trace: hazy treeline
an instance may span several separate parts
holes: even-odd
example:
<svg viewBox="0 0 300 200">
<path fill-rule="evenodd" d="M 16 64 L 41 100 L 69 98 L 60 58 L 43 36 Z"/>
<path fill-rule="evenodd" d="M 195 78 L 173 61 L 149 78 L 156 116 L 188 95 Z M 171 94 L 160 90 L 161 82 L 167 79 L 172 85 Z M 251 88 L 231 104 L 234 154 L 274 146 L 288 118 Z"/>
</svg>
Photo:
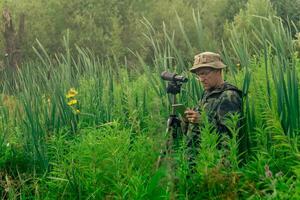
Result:
<svg viewBox="0 0 300 200">
<path fill-rule="evenodd" d="M 0 2 L 1 11 L 5 8 L 9 9 L 13 16 L 13 22 L 16 30 L 18 27 L 18 23 L 21 13 L 25 13 L 25 32 L 23 45 L 21 50 L 24 58 L 31 58 L 35 55 L 32 47 L 37 44 L 36 40 L 40 41 L 50 54 L 63 51 L 62 45 L 62 39 L 68 29 L 70 33 L 70 38 L 71 50 L 75 45 L 92 50 L 95 54 L 102 58 L 113 56 L 121 61 L 126 56 L 129 61 L 132 61 L 132 55 L 131 51 L 137 51 L 145 58 L 151 60 L 152 51 L 147 46 L 149 42 L 144 35 L 147 31 L 144 24 L 150 22 L 155 32 L 155 36 L 158 40 L 163 39 L 163 32 L 166 31 L 173 36 L 179 49 L 187 54 L 192 52 L 186 51 L 187 47 L 184 41 L 184 36 L 180 31 L 179 18 L 184 26 L 185 31 L 190 40 L 195 52 L 196 53 L 202 50 L 210 50 L 219 51 L 222 47 L 221 39 L 228 43 L 229 32 L 234 26 L 239 33 L 245 32 L 251 34 L 252 25 L 259 19 L 252 18 L 255 15 L 265 16 L 276 15 L 284 19 L 289 18 L 299 27 L 300 5 L 300 0 L 210 0 L 125 0 L 120 1 L 114 0 L 35 0 L 34 3 L 30 0 L 5 0 Z M 192 19 L 199 13 L 204 31 L 202 47 L 196 41 L 198 36 L 195 32 L 195 20 Z M 5 53 L 5 43 L 3 34 L 0 35 L 0 59 Z M 1 16 L 1 24 L 3 24 L 3 20 Z M 3 33 L 4 26 L 1 27 Z M 186 55 L 187 58 L 192 55 Z"/>
</svg>

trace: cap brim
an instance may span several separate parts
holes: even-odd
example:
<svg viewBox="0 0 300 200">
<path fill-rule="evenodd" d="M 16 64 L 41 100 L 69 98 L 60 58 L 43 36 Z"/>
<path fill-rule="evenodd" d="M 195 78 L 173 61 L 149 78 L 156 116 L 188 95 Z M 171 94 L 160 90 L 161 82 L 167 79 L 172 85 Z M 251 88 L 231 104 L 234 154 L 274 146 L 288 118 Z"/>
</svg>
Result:
<svg viewBox="0 0 300 200">
<path fill-rule="evenodd" d="M 217 69 L 221 69 L 226 68 L 226 66 L 223 62 L 219 61 L 217 61 L 215 62 L 208 63 L 202 64 L 194 65 L 189 71 L 193 73 L 195 73 L 198 69 L 203 68 L 209 67 L 210 68 Z"/>
</svg>

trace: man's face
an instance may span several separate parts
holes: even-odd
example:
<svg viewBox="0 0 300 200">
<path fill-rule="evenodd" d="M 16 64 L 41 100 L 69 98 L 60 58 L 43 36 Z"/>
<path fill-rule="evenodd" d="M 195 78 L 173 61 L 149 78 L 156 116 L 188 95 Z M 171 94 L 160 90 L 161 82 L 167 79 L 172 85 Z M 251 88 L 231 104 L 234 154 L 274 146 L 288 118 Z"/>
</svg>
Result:
<svg viewBox="0 0 300 200">
<path fill-rule="evenodd" d="M 216 70 L 212 68 L 208 67 L 204 67 L 206 68 L 202 68 L 196 71 L 195 73 L 198 77 L 198 78 L 205 90 L 209 90 L 213 88 L 218 84 L 221 79 L 221 72 L 220 70 Z"/>
</svg>

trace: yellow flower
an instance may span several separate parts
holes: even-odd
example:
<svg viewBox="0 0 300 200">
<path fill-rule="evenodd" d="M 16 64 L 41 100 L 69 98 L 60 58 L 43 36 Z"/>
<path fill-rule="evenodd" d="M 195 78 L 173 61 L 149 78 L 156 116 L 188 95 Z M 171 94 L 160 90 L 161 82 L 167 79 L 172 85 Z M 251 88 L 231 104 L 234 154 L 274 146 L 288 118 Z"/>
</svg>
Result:
<svg viewBox="0 0 300 200">
<path fill-rule="evenodd" d="M 70 106 L 77 104 L 79 102 L 75 99 L 71 99 L 73 100 L 70 100 L 67 104 Z"/>
<path fill-rule="evenodd" d="M 70 98 L 74 97 L 79 93 L 74 89 L 76 88 L 70 88 L 70 89 L 66 95 L 66 98 Z"/>
<path fill-rule="evenodd" d="M 75 110 L 76 114 L 79 114 L 81 112 L 79 111 L 81 110 L 77 109 Z"/>
</svg>

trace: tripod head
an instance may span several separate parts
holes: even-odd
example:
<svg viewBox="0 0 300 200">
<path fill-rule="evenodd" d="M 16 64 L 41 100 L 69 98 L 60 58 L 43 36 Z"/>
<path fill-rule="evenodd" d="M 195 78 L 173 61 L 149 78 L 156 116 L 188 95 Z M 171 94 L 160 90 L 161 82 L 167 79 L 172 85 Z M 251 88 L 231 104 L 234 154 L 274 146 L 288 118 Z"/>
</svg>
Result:
<svg viewBox="0 0 300 200">
<path fill-rule="evenodd" d="M 167 93 L 170 94 L 176 95 L 176 94 L 180 93 L 181 88 L 182 84 L 187 82 L 189 80 L 185 77 L 180 75 L 175 74 L 177 73 L 172 73 L 165 71 L 161 73 L 161 78 L 166 81 L 168 81 L 167 89 Z"/>
</svg>

